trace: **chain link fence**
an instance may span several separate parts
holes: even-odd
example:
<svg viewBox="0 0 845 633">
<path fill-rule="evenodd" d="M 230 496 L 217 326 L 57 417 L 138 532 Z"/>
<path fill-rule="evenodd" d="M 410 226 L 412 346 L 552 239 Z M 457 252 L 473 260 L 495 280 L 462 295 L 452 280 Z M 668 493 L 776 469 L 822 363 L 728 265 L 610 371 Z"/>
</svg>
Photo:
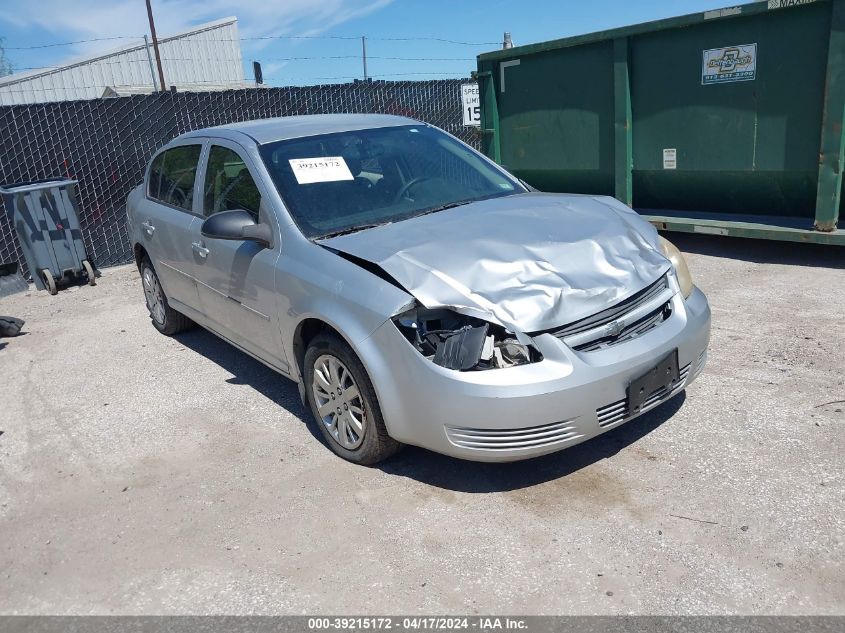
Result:
<svg viewBox="0 0 845 633">
<path fill-rule="evenodd" d="M 478 142 L 474 129 L 462 125 L 460 85 L 469 80 L 437 80 L 413 82 L 366 82 L 323 86 L 268 88 L 198 93 L 166 93 L 118 98 L 0 107 L 0 185 L 50 178 L 69 178 L 79 181 L 80 220 L 88 254 L 99 268 L 131 261 L 132 255 L 125 223 L 125 200 L 131 189 L 141 182 L 146 165 L 153 152 L 181 133 L 205 127 L 246 120 L 292 115 L 334 113 L 386 113 L 411 117 L 438 126 L 477 148 Z M 0 262 L 19 261 L 26 274 L 25 263 L 7 213 L 0 202 Z"/>
</svg>

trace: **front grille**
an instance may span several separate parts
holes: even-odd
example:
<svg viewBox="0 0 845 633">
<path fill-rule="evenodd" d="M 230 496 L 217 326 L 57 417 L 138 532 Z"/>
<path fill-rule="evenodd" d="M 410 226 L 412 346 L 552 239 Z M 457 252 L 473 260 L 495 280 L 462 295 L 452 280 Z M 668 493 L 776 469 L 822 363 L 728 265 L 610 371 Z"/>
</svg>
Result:
<svg viewBox="0 0 845 633">
<path fill-rule="evenodd" d="M 604 406 L 597 409 L 596 413 L 600 427 L 606 428 L 622 422 L 632 417 L 628 409 L 627 399 L 622 399 Z M 679 372 L 679 382 L 672 388 L 662 387 L 651 393 L 644 403 L 640 412 L 644 412 L 654 407 L 682 389 L 685 385 L 689 375 L 691 365 L 687 364 Z"/>
<path fill-rule="evenodd" d="M 543 425 L 516 429 L 496 430 L 445 426 L 446 434 L 452 444 L 464 448 L 491 450 L 510 450 L 545 447 L 572 440 L 581 436 L 570 420 Z"/>
<path fill-rule="evenodd" d="M 673 293 L 670 288 L 667 275 L 665 275 L 651 285 L 625 300 L 607 309 L 552 332 L 558 338 L 575 350 L 585 352 L 598 350 L 633 339 L 653 329 L 665 321 L 671 314 L 671 298 Z"/>
</svg>

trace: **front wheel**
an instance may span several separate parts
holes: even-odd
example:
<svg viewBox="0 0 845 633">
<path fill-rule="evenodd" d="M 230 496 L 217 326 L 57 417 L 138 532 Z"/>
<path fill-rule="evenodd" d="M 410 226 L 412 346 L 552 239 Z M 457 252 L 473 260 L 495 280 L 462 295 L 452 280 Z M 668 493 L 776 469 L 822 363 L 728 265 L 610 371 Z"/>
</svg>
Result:
<svg viewBox="0 0 845 633">
<path fill-rule="evenodd" d="M 319 334 L 311 343 L 306 352 L 304 362 L 304 381 L 309 406 L 320 430 L 331 448 L 335 453 L 353 463 L 364 465 L 372 465 L 389 457 L 398 451 L 402 445 L 388 435 L 373 387 L 365 369 L 351 348 L 339 337 L 329 334 Z"/>
<path fill-rule="evenodd" d="M 162 288 L 156 273 L 149 259 L 145 258 L 141 266 L 141 278 L 147 307 L 154 327 L 160 332 L 166 335 L 172 335 L 190 328 L 194 324 L 189 318 L 171 308 L 168 303 L 167 298 Z"/>
</svg>

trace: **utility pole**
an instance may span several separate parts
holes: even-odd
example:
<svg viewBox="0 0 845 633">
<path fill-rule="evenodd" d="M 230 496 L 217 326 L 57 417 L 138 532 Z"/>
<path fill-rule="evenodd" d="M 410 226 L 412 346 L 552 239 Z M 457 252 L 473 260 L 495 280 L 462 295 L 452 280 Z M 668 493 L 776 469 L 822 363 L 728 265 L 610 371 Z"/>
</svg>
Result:
<svg viewBox="0 0 845 633">
<path fill-rule="evenodd" d="M 367 67 L 366 46 L 366 40 L 365 36 L 361 36 L 362 46 L 362 54 L 363 68 L 363 72 L 364 82 L 368 79 Z"/>
<path fill-rule="evenodd" d="M 153 45 L 155 53 L 160 84 L 160 88 L 162 92 L 166 91 L 165 82 L 162 66 L 160 53 L 155 28 L 151 4 L 151 0 L 146 0 L 146 4 Z"/>
<path fill-rule="evenodd" d="M 152 56 L 150 52 L 150 45 L 148 36 L 145 33 L 143 37 L 145 44 L 145 49 L 147 56 L 151 75 L 151 79 L 153 87 L 153 92 L 158 92 L 158 88 L 156 86 L 156 76 Z"/>
</svg>

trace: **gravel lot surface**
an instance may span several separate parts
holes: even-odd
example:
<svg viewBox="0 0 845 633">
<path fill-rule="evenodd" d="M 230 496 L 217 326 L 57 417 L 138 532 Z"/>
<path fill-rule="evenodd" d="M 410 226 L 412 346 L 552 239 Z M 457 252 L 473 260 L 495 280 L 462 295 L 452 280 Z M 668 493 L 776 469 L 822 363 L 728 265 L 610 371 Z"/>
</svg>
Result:
<svg viewBox="0 0 845 633">
<path fill-rule="evenodd" d="M 291 383 L 201 329 L 168 339 L 154 331 L 144 307 L 138 274 L 132 266 L 105 269 L 97 287 L 80 286 L 52 296 L 35 290 L 0 299 L 0 313 L 26 318 L 25 335 L 0 341 L 0 613 L 75 614 L 204 613 L 845 614 L 843 455 L 845 451 L 845 253 L 841 248 L 675 235 L 670 237 L 686 252 L 695 280 L 712 301 L 713 333 L 708 369 L 686 393 L 645 416 L 588 443 L 533 461 L 500 465 L 475 464 L 410 447 L 378 468 L 355 467 L 324 448 Z"/>
</svg>

